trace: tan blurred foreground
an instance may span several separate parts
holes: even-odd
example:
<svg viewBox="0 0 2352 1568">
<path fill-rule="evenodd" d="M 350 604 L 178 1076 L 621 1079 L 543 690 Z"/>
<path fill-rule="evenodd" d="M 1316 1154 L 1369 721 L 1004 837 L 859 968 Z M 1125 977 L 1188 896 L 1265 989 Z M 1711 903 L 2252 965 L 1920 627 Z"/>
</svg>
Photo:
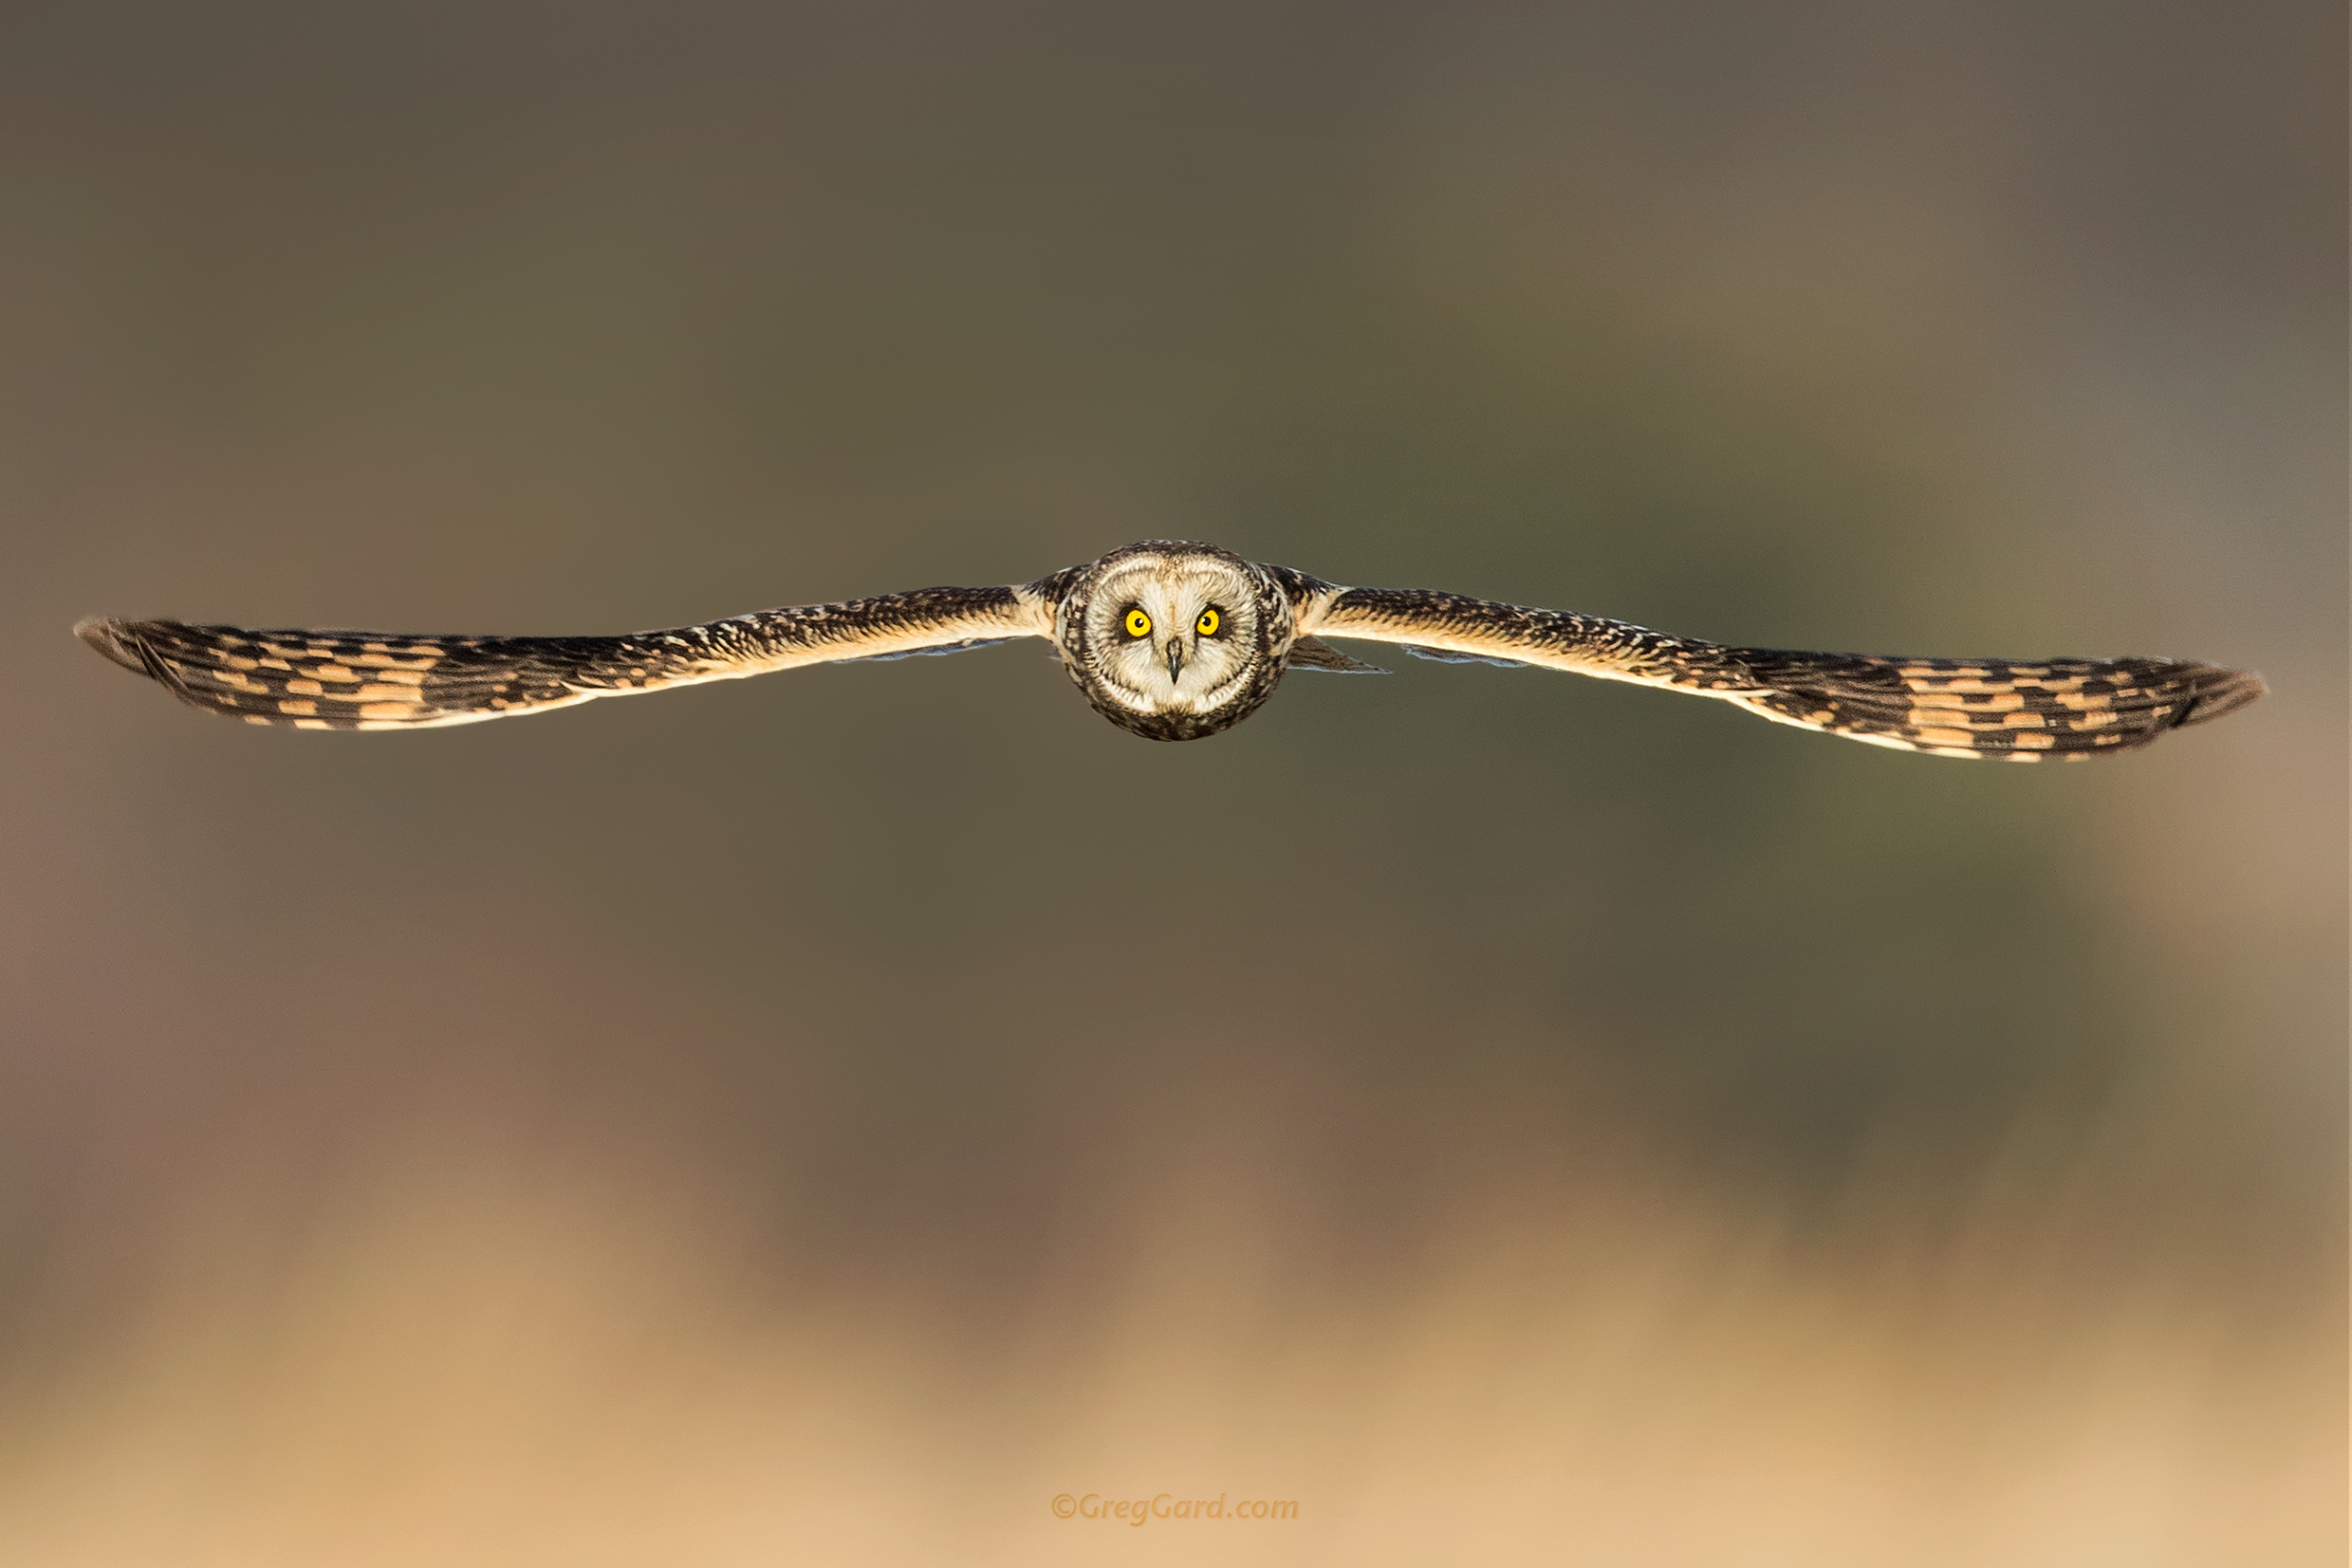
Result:
<svg viewBox="0 0 2352 1568">
<path fill-rule="evenodd" d="M 2249 1343 L 2175 1301 L 2119 1299 L 1993 1197 L 1938 1256 L 1808 1267 L 1784 1236 L 1713 1223 L 1667 1187 L 1625 1180 L 1596 1196 L 1528 1184 L 1513 1211 L 1463 1215 L 1416 1281 L 1369 1301 L 1301 1286 L 1250 1189 L 1213 1169 L 1155 1196 L 1120 1240 L 1124 1278 L 1080 1323 L 1042 1311 L 977 1346 L 884 1279 L 782 1312 L 744 1289 L 730 1236 L 677 1221 L 701 1208 L 646 1171 L 624 1188 L 583 1171 L 524 1175 L 437 1152 L 435 1170 L 334 1195 L 320 1239 L 268 1286 L 230 1260 L 194 1204 L 187 1256 L 107 1374 L 50 1407 L 11 1413 L 1 1531 L 16 1561 L 65 1564 L 691 1563 L 1154 1560 L 2030 1564 L 2321 1561 L 2326 1545 L 2300 1503 L 2337 1457 L 2307 1441 L 2338 1396 L 2309 1377 L 2333 1320 Z M 1055 1520 L 1056 1493 L 1160 1494 L 1295 1498 L 1295 1522 Z"/>
</svg>

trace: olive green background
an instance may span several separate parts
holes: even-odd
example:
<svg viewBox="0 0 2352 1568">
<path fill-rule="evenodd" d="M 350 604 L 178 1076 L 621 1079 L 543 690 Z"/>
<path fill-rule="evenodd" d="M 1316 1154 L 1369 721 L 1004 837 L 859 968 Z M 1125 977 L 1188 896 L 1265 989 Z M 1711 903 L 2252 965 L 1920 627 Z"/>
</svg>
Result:
<svg viewBox="0 0 2352 1568">
<path fill-rule="evenodd" d="M 0 783 L 0 1555 L 12 1563 L 1539 1562 L 2070 1565 L 2340 1562 L 2345 1512 L 2345 18 L 2323 4 L 908 5 L 554 7 L 20 4 L 0 16 L 0 627 L 9 715 Z M 1385 680 L 1295 675 L 1259 717 L 1206 744 L 1150 746 L 1091 715 L 1040 645 L 828 669 L 417 736 L 265 732 L 188 713 L 66 636 L 85 613 L 418 631 L 613 632 L 925 584 L 1017 582 L 1147 536 L 1196 537 L 1344 583 L 1435 587 L 1610 616 L 1727 642 L 1933 655 L 2176 654 L 2265 671 L 2267 702 L 2132 758 L 2037 768 L 1954 764 L 1824 741 L 1702 702 L 1526 672 L 1406 662 Z M 1058 1521 L 1055 1494 L 1298 1500 L 1285 1523 Z"/>
</svg>

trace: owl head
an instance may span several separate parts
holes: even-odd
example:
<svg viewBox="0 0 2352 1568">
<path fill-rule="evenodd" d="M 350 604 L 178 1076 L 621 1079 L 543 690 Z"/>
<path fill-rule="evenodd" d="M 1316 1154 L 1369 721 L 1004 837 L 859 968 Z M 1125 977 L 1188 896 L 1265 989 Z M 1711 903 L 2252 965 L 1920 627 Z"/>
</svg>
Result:
<svg viewBox="0 0 2352 1568">
<path fill-rule="evenodd" d="M 1056 638 L 1067 672 L 1097 710 L 1124 729 L 1148 738 L 1172 741 L 1204 737 L 1229 728 L 1262 705 L 1279 682 L 1296 630 L 1290 600 L 1266 569 L 1214 546 L 1186 542 L 1150 541 L 1115 551 L 1081 570 L 1057 617 Z"/>
</svg>

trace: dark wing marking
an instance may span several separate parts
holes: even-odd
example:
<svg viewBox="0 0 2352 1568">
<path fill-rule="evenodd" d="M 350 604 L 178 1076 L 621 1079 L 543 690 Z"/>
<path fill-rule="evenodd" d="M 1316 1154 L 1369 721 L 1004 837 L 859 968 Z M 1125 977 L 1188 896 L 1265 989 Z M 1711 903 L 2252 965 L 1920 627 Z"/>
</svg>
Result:
<svg viewBox="0 0 2352 1568">
<path fill-rule="evenodd" d="M 350 631 L 268 630 L 93 618 L 75 627 L 77 635 L 113 661 L 152 677 L 193 706 L 256 724 L 361 729 L 441 727 L 557 708 L 602 697 L 756 674 L 807 664 L 953 652 L 1025 636 L 1051 636 L 1051 613 L 1032 588 L 935 588 L 859 600 L 770 610 L 702 625 L 602 637 L 422 636 Z"/>
<path fill-rule="evenodd" d="M 2158 658 L 2006 660 L 1907 658 L 1729 647 L 1664 636 L 1628 623 L 1424 591 L 1337 589 L 1301 618 L 1319 636 L 1400 643 L 1427 656 L 1528 664 L 1682 691 L 1731 701 L 1768 719 L 1875 744 L 1943 756 L 2071 760 L 2145 746 L 2169 729 L 2222 717 L 2264 694 L 2260 676 L 2198 662 Z"/>
<path fill-rule="evenodd" d="M 1390 673 L 1376 666 L 1356 660 L 1312 636 L 1299 636 L 1294 640 L 1287 655 L 1286 668 L 1353 673 Z"/>
</svg>

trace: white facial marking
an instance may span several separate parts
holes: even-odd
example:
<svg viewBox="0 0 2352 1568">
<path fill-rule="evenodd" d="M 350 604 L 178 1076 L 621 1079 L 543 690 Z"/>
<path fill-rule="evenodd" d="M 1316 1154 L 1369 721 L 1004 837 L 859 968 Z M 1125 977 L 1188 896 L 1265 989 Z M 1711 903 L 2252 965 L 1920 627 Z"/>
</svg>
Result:
<svg viewBox="0 0 2352 1568">
<path fill-rule="evenodd" d="M 1203 712 L 1216 708 L 1235 693 L 1250 675 L 1259 632 L 1254 584 L 1240 565 L 1213 558 L 1140 555 L 1116 564 L 1096 586 L 1086 610 L 1088 641 L 1103 690 L 1121 705 L 1147 713 Z"/>
</svg>

